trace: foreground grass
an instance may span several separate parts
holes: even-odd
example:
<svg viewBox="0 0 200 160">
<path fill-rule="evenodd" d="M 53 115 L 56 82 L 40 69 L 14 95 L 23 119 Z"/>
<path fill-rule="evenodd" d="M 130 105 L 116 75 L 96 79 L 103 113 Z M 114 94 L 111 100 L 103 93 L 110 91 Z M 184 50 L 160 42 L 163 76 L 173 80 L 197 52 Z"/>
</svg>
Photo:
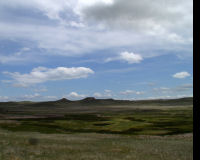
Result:
<svg viewBox="0 0 200 160">
<path fill-rule="evenodd" d="M 0 130 L 0 159 L 3 160 L 192 160 L 193 151 L 192 142 L 192 136 L 191 134 L 183 136 L 184 135 L 178 136 L 142 136 L 120 135 L 107 134 L 87 133 L 61 134 L 45 134 L 30 132 L 12 132 L 4 130 Z"/>
</svg>

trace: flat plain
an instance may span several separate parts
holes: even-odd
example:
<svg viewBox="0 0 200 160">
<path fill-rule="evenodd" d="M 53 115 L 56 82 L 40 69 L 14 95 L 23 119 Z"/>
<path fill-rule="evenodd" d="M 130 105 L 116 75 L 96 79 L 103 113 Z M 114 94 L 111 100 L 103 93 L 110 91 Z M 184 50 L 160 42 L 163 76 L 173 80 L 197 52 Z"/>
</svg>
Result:
<svg viewBox="0 0 200 160">
<path fill-rule="evenodd" d="M 11 160 L 11 159 L 22 160 L 30 159 L 37 160 L 43 159 L 48 160 L 72 160 L 109 160 L 113 159 L 138 160 L 192 160 L 193 138 L 192 134 L 193 130 L 193 98 L 187 98 L 172 100 L 157 100 L 135 101 L 120 101 L 110 99 L 106 100 L 99 100 L 92 98 L 87 98 L 79 101 L 71 101 L 64 99 L 58 101 L 48 102 L 12 102 L 0 103 L 0 159 Z"/>
</svg>

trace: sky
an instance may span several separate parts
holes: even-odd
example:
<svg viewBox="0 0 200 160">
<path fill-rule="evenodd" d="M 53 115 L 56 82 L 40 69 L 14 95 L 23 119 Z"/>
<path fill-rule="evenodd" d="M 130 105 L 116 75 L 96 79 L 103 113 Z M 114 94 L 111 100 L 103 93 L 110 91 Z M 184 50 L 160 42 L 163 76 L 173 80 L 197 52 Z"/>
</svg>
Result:
<svg viewBox="0 0 200 160">
<path fill-rule="evenodd" d="M 0 101 L 49 101 L 64 98 L 72 100 L 82 99 L 86 97 L 122 99 L 136 100 L 141 99 L 158 99 L 189 97 L 193 96 L 193 0 L 175 0 L 96 0 L 33 0 L 29 1 L 25 0 L 0 0 Z"/>
</svg>

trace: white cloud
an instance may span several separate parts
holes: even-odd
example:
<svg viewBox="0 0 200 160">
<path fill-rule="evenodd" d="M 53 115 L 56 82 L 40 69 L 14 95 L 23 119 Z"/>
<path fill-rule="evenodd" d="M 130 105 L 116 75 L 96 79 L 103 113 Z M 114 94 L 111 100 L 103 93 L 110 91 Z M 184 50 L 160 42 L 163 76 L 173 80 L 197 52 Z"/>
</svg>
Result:
<svg viewBox="0 0 200 160">
<path fill-rule="evenodd" d="M 9 63 L 13 62 L 11 63 L 19 61 L 24 61 L 25 59 L 24 58 L 13 55 L 9 56 L 4 55 L 0 55 L 0 63 Z"/>
<path fill-rule="evenodd" d="M 162 96 L 149 97 L 145 98 L 151 100 L 160 99 L 173 99 L 182 98 L 189 97 L 193 97 L 193 94 L 185 94 L 181 95 L 177 95 L 169 96 L 170 95 Z"/>
<path fill-rule="evenodd" d="M 37 0 L 33 0 L 29 1 L 25 0 L 9 0 L 5 1 L 1 1 L 1 3 L 2 7 L 7 6 L 14 8 L 20 7 L 21 8 L 27 8 L 31 9 L 33 8 L 41 11 L 45 15 L 52 19 L 60 19 L 60 15 L 59 14 L 69 8 L 72 4 L 70 0 L 66 1 L 67 0 L 41 0 L 43 1 Z"/>
<path fill-rule="evenodd" d="M 27 47 L 24 47 L 20 49 L 20 51 L 15 53 L 14 55 L 19 56 L 25 53 L 26 52 L 31 50 L 31 49 Z"/>
<path fill-rule="evenodd" d="M 124 95 L 128 95 L 133 94 L 136 92 L 132 90 L 128 90 L 120 92 L 120 94 Z"/>
<path fill-rule="evenodd" d="M 108 58 L 104 61 L 106 62 L 115 61 L 119 60 L 128 62 L 130 64 L 136 63 L 140 63 L 143 59 L 143 57 L 139 54 L 131 53 L 126 51 L 121 53 L 120 54 L 120 55 L 116 57 Z"/>
<path fill-rule="evenodd" d="M 93 94 L 94 97 L 99 98 L 109 98 L 113 97 L 113 94 L 111 90 L 104 90 L 104 92 L 102 93 L 97 92 Z"/>
<path fill-rule="evenodd" d="M 154 88 L 153 90 L 159 93 L 161 92 L 162 93 L 167 93 L 172 92 L 172 89 L 165 87 L 162 87 L 158 88 Z"/>
<path fill-rule="evenodd" d="M 13 80 L 14 85 L 17 86 L 26 87 L 35 84 L 42 83 L 48 81 L 67 80 L 74 79 L 85 78 L 94 73 L 94 71 L 89 68 L 81 67 L 74 68 L 76 67 L 71 68 L 61 67 L 54 68 L 36 67 L 38 68 L 34 68 L 30 73 L 26 74 L 22 74 L 18 72 L 12 72 L 14 73 L 8 72 L 4 72 L 4 74 L 6 74 L 10 76 Z"/>
<path fill-rule="evenodd" d="M 0 102 L 3 101 L 1 102 L 14 101 L 43 101 L 52 100 L 56 100 L 59 98 L 56 96 L 47 96 L 41 95 L 37 93 L 32 93 L 34 94 L 29 94 L 14 96 L 8 96 L 10 97 L 6 96 L 0 96 Z"/>
<path fill-rule="evenodd" d="M 5 96 L 0 96 L 0 102 L 2 102 L 9 101 L 9 97 Z"/>
<path fill-rule="evenodd" d="M 159 94 L 171 94 L 184 92 L 188 92 L 192 90 L 193 88 L 193 84 L 185 84 L 181 85 L 169 88 L 167 87 L 154 88 L 153 91 L 157 92 Z"/>
<path fill-rule="evenodd" d="M 137 68 L 135 67 L 131 67 L 127 68 L 123 68 L 111 69 L 110 69 L 103 72 L 104 73 L 124 73 L 131 72 L 137 70 Z"/>
<path fill-rule="evenodd" d="M 146 92 L 140 91 L 136 91 L 135 94 L 138 95 L 142 95 Z"/>
<path fill-rule="evenodd" d="M 69 93 L 67 96 L 63 96 L 68 98 L 71 99 L 81 99 L 87 97 L 87 95 L 81 94 L 79 94 L 75 92 L 73 92 Z"/>
<path fill-rule="evenodd" d="M 49 90 L 45 87 L 40 87 L 38 88 L 34 88 L 33 91 L 36 92 L 47 92 Z"/>
<path fill-rule="evenodd" d="M 44 99 L 51 100 L 55 100 L 59 98 L 56 96 L 44 96 Z"/>
<path fill-rule="evenodd" d="M 26 24 L 22 24 L 4 23 L 0 22 L 0 30 L 1 38 L 8 39 L 12 38 L 16 39 L 20 42 L 23 39 L 33 42 L 30 44 L 39 48 L 40 49 L 44 49 L 48 53 L 59 55 L 68 56 L 74 56 L 86 54 L 91 52 L 95 50 L 117 48 L 124 46 L 128 46 L 134 44 L 142 43 L 145 44 L 146 42 L 142 39 L 138 37 L 134 34 L 128 32 L 106 31 L 100 31 L 89 28 L 79 29 L 80 30 L 75 30 L 71 28 L 67 28 L 62 26 L 50 26 L 44 25 Z M 113 37 L 120 37 L 117 40 L 113 41 Z"/>
<path fill-rule="evenodd" d="M 29 1 L 25 0 L 7 0 L 5 1 L 1 1 L 0 3 L 2 7 L 8 6 L 13 8 L 17 7 L 16 8 L 20 7 L 21 8 L 29 8 L 29 9 L 33 8 L 41 11 L 45 15 L 49 18 L 54 19 L 58 19 L 58 20 L 62 19 L 61 13 L 66 12 L 66 10 L 70 10 L 70 9 L 78 12 L 78 10 L 80 10 L 82 8 L 93 5 L 98 3 L 107 4 L 112 4 L 113 2 L 113 0 L 55 0 L 33 0 Z"/>
<path fill-rule="evenodd" d="M 104 96 L 100 93 L 97 92 L 93 94 L 94 96 L 94 97 L 98 98 L 102 98 Z"/>
<path fill-rule="evenodd" d="M 184 71 L 182 72 L 180 72 L 173 75 L 174 78 L 182 79 L 190 76 L 190 74 L 188 72 Z"/>
<path fill-rule="evenodd" d="M 111 93 L 113 91 L 106 89 L 103 91 L 106 93 Z"/>
<path fill-rule="evenodd" d="M 20 98 L 24 100 L 28 100 L 26 99 L 31 100 L 36 98 L 40 98 L 42 96 L 40 94 L 36 93 L 35 94 L 25 95 L 21 96 Z"/>
<path fill-rule="evenodd" d="M 29 50 L 30 52 L 30 48 L 26 47 L 21 48 L 18 52 L 17 52 L 10 55 L 7 55 L 0 53 L 0 63 L 2 63 L 5 64 L 3 63 L 19 62 L 28 60 L 30 55 L 25 55 Z"/>
<path fill-rule="evenodd" d="M 184 92 L 189 91 L 193 89 L 193 84 L 184 84 L 179 86 L 178 86 L 173 89 L 177 92 Z"/>
<path fill-rule="evenodd" d="M 121 59 L 128 62 L 129 64 L 136 63 L 140 63 L 143 59 L 141 55 L 133 53 L 126 52 L 122 52 L 120 55 L 120 59 Z"/>
<path fill-rule="evenodd" d="M 145 93 L 142 91 L 138 91 L 130 90 L 127 90 L 120 92 L 120 94 L 125 95 L 133 95 L 131 94 L 141 95 Z"/>
<path fill-rule="evenodd" d="M 135 48 L 143 50 L 143 57 L 163 54 L 162 52 L 154 53 L 155 50 L 167 50 L 174 51 L 174 53 L 186 53 L 192 56 L 192 2 L 190 1 L 177 0 L 176 2 L 168 1 L 165 2 L 158 0 L 154 2 L 147 0 L 136 1 L 136 0 L 82 0 L 33 0 L 29 1 L 25 0 L 2 0 L 0 3 L 0 31 L 1 39 L 13 39 L 19 42 L 24 41 L 30 42 L 37 49 L 44 49 L 44 53 L 68 56 L 72 56 L 83 55 L 89 53 L 95 53 L 96 50 L 116 49 L 125 48 Z M 0 63 L 7 63 L 13 61 L 19 61 L 24 57 L 8 57 L 5 55 L 0 57 L 1 61 Z M 15 9 L 23 11 L 28 14 L 20 14 Z M 110 27 L 109 29 L 102 27 L 99 23 Z M 35 53 L 30 53 L 40 59 L 40 57 Z M 92 19 L 96 21 L 93 23 L 87 22 Z M 115 30 L 115 28 L 120 28 L 120 30 Z M 126 30 L 126 28 L 131 28 L 131 30 Z M 30 62 L 31 58 L 28 59 Z M 137 31 L 139 30 L 143 33 Z"/>
</svg>

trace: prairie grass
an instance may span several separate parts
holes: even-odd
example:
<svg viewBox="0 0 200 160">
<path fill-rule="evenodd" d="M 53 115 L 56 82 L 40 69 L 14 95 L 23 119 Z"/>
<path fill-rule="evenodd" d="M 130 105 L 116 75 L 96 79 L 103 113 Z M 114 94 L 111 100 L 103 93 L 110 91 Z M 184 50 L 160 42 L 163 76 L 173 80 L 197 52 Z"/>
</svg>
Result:
<svg viewBox="0 0 200 160">
<path fill-rule="evenodd" d="M 13 132 L 2 130 L 0 130 L 0 159 L 3 160 L 192 160 L 193 151 L 192 142 L 192 134 L 183 135 L 179 136 L 142 136 L 120 135 L 107 134 L 87 133 L 59 134 L 45 134 L 30 132 Z M 38 142 L 33 144 L 29 142 L 31 139 Z"/>
</svg>

